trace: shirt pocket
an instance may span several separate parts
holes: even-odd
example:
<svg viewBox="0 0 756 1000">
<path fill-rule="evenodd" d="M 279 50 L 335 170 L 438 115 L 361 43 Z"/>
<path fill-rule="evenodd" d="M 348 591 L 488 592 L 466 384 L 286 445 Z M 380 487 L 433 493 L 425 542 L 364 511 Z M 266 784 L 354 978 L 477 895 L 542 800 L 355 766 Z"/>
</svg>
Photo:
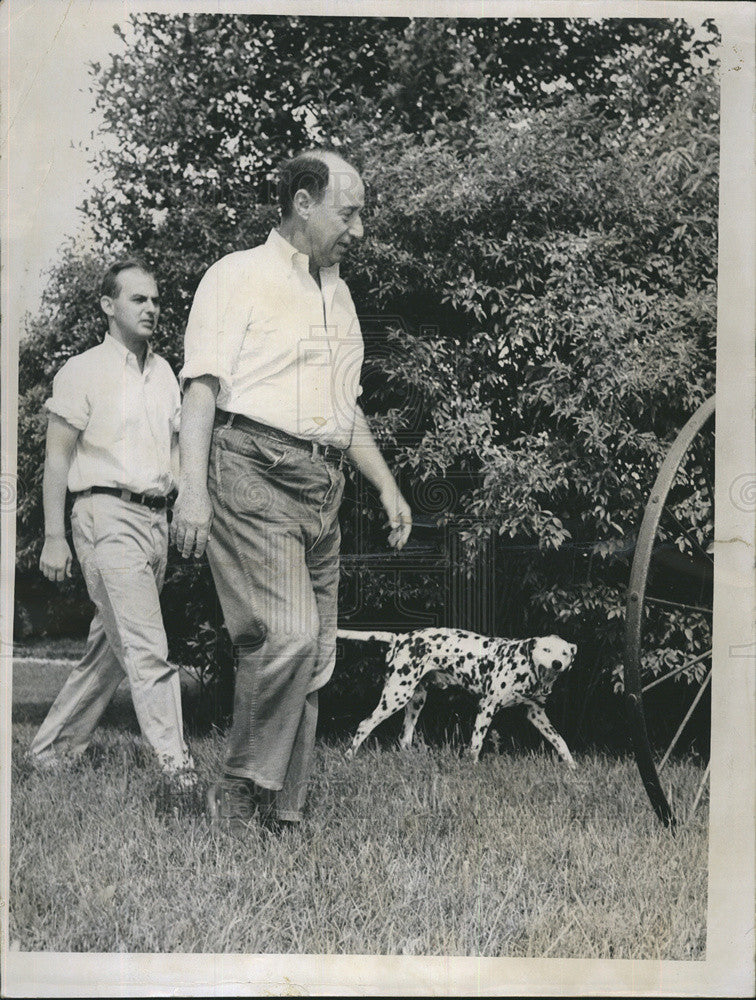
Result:
<svg viewBox="0 0 756 1000">
<path fill-rule="evenodd" d="M 118 386 L 105 395 L 100 404 L 94 407 L 88 424 L 84 433 L 84 438 L 87 444 L 106 453 L 116 453 L 123 445 L 129 435 L 130 425 L 136 421 L 132 401 Z"/>
</svg>

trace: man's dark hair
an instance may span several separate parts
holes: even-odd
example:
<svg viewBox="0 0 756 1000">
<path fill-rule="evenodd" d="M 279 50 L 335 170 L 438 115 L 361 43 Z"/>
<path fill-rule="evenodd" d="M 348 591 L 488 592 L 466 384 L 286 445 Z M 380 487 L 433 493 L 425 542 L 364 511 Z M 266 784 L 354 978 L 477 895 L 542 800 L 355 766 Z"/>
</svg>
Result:
<svg viewBox="0 0 756 1000">
<path fill-rule="evenodd" d="M 285 162 L 280 169 L 278 184 L 278 197 L 282 218 L 286 218 L 291 215 L 293 208 L 293 198 L 298 190 L 304 189 L 313 197 L 316 202 L 321 200 L 327 187 L 330 175 L 328 163 L 324 160 L 314 155 L 311 150 L 300 154 Z"/>
<path fill-rule="evenodd" d="M 111 265 L 103 275 L 100 291 L 101 297 L 117 298 L 120 292 L 120 285 L 119 276 L 123 271 L 131 269 L 138 269 L 154 278 L 154 270 L 140 258 L 135 256 L 130 256 L 118 260 Z"/>
</svg>

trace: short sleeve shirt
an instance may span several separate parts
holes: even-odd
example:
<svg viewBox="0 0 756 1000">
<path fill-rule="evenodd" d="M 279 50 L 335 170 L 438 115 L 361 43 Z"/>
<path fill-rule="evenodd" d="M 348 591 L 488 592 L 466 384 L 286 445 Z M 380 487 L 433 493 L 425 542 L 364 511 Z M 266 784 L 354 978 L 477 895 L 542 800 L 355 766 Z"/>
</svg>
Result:
<svg viewBox="0 0 756 1000">
<path fill-rule="evenodd" d="M 148 349 L 142 372 L 134 354 L 108 333 L 101 344 L 68 360 L 54 378 L 52 395 L 45 403 L 45 407 L 81 432 L 76 442 L 68 479 L 69 491 L 77 492 L 96 486 L 116 487 L 136 492 L 164 496 L 175 487 L 171 466 L 171 451 L 180 423 L 180 393 L 177 380 L 168 362 Z"/>
<path fill-rule="evenodd" d="M 345 448 L 351 443 L 364 349 L 359 320 L 346 283 L 339 277 L 338 265 L 320 270 L 320 288 L 309 272 L 309 259 L 273 229 L 265 243 L 250 250 L 229 254 L 208 269 L 196 291 L 185 334 L 185 362 L 180 375 L 181 382 L 209 374 L 219 379 L 218 407 L 259 421 L 299 437 Z"/>
</svg>

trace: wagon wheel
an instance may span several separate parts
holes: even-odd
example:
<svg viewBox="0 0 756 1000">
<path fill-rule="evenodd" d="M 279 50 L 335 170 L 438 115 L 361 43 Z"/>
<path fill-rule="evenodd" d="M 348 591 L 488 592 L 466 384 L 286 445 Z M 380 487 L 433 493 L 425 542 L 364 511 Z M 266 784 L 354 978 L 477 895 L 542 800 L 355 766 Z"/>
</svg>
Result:
<svg viewBox="0 0 756 1000">
<path fill-rule="evenodd" d="M 632 565 L 626 607 L 624 675 L 625 696 L 636 761 L 652 807 L 661 821 L 674 831 L 677 819 L 693 816 L 708 782 L 709 731 L 708 708 L 712 663 L 713 543 L 713 420 L 715 399 L 712 395 L 694 414 L 679 433 L 660 469 L 642 520 Z M 683 751 L 708 761 L 702 779 L 689 783 L 690 768 L 682 767 L 679 758 Z"/>
</svg>

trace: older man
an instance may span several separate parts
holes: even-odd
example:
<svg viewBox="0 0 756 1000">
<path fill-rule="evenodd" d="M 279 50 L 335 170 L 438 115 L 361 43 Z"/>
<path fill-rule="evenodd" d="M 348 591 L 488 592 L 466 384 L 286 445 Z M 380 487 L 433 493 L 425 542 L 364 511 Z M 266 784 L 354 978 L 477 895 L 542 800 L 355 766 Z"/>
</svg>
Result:
<svg viewBox="0 0 756 1000">
<path fill-rule="evenodd" d="M 340 535 L 338 513 L 344 482 L 345 455 L 375 485 L 390 522 L 389 544 L 400 550 L 411 531 L 411 513 L 373 439 L 357 400 L 363 348 L 360 326 L 348 288 L 339 275 L 339 263 L 354 241 L 362 237 L 363 184 L 356 170 L 333 152 L 313 150 L 283 164 L 279 182 L 281 223 L 261 246 L 226 256 L 207 271 L 197 290 L 186 330 L 180 443 L 182 472 L 171 534 L 184 557 L 207 553 L 226 624 L 237 651 L 235 701 L 223 779 L 209 790 L 210 815 L 243 830 L 256 812 L 265 821 L 296 823 L 301 820 L 314 746 L 319 690 L 332 674 L 335 656 Z"/>
</svg>

